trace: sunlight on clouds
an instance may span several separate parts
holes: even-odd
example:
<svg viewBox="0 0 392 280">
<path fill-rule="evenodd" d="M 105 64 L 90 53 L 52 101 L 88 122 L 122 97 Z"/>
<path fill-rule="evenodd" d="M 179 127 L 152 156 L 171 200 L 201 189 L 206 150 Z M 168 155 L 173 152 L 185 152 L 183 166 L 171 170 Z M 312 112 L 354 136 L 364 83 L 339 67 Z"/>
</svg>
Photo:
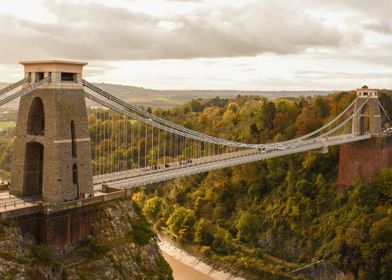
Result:
<svg viewBox="0 0 392 280">
<path fill-rule="evenodd" d="M 165 21 L 160 21 L 157 25 L 158 27 L 167 31 L 170 31 L 183 28 L 184 24 L 181 22 L 168 21 L 164 20 Z"/>
<path fill-rule="evenodd" d="M 45 59 L 58 58 L 89 61 L 85 76 L 94 81 L 124 84 L 161 89 L 191 89 L 314 90 L 349 89 L 364 84 L 389 88 L 392 83 L 392 78 L 389 74 L 392 61 L 390 54 L 392 43 L 392 22 L 389 15 L 391 0 L 382 0 L 374 5 L 365 0 L 330 1 L 327 6 L 323 0 L 267 1 L 263 0 L 33 0 L 0 0 L 0 25 L 8 27 L 0 29 L 0 36 L 3 40 L 0 49 L 0 81 L 16 81 L 23 73 L 17 62 L 22 59 Z"/>
<path fill-rule="evenodd" d="M 348 62 L 342 65 L 338 60 L 331 58 L 317 59 L 310 55 L 300 57 L 293 55 L 283 57 L 271 54 L 251 58 L 247 57 L 212 59 L 170 60 L 144 61 L 131 61 L 111 62 L 109 71 L 93 74 L 87 78 L 95 82 L 108 82 L 158 89 L 233 89 L 256 90 L 325 90 L 338 89 L 347 90 L 358 87 L 364 83 L 381 87 L 390 87 L 389 67 L 379 67 L 375 74 L 371 71 L 365 62 Z M 95 63 L 91 62 L 87 68 L 94 67 Z"/>
<path fill-rule="evenodd" d="M 45 0 L 28 0 L 30 1 L 22 0 L 14 0 L 10 1 L 2 0 L 0 2 L 0 14 L 10 15 L 14 15 L 21 19 L 25 19 L 37 22 L 52 22 L 56 20 L 56 16 L 48 11 L 44 4 Z"/>
</svg>

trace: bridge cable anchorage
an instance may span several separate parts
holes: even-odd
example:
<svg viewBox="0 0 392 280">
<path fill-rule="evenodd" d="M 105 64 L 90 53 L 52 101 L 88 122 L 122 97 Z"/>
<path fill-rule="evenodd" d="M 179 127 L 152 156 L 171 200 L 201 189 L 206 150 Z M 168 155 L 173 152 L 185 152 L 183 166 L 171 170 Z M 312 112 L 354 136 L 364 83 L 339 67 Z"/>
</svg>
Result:
<svg viewBox="0 0 392 280">
<path fill-rule="evenodd" d="M 19 81 L 4 88 L 0 90 L 0 96 L 20 86 L 29 82 L 30 82 L 30 78 L 26 77 L 23 79 L 22 79 Z"/>
<path fill-rule="evenodd" d="M 41 86 L 50 82 L 50 77 L 46 77 L 40 81 L 35 83 L 30 86 L 19 91 L 0 100 L 0 107 L 18 98 L 28 94 Z"/>
<path fill-rule="evenodd" d="M 356 99 L 342 112 L 336 117 L 328 123 L 322 127 L 310 133 L 291 140 L 286 141 L 278 143 L 264 144 L 250 144 L 232 141 L 227 140 L 211 136 L 195 131 L 186 128 L 174 123 L 168 121 L 155 115 L 145 111 L 137 107 L 121 100 L 101 89 L 89 83 L 85 80 L 83 80 L 83 85 L 116 104 L 120 106 L 137 113 L 147 118 L 167 126 L 170 128 L 186 133 L 188 137 L 197 140 L 204 142 L 209 142 L 213 144 L 221 145 L 244 148 L 278 148 L 283 145 L 294 142 L 298 142 L 305 138 L 308 138 L 329 127 L 346 113 L 355 103 Z M 185 137 L 187 137 L 183 135 L 179 134 Z M 172 131 L 169 132 L 173 133 Z"/>
</svg>

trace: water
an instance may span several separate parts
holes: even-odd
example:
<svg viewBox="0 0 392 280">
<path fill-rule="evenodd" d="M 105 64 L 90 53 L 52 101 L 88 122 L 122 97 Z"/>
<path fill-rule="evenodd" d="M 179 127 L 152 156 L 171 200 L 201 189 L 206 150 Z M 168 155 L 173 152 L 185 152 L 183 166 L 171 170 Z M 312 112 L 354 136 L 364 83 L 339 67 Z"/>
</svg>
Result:
<svg viewBox="0 0 392 280">
<path fill-rule="evenodd" d="M 175 259 L 169 255 L 163 252 L 163 255 L 165 259 L 169 264 L 173 270 L 173 274 L 174 280 L 213 280 L 213 278 L 212 278 L 207 275 L 196 270 L 192 267 L 185 264 Z"/>
<path fill-rule="evenodd" d="M 207 264 L 195 257 L 189 254 L 183 250 L 179 248 L 167 238 L 160 236 L 159 239 L 161 240 L 158 244 L 161 250 L 163 255 L 168 263 L 169 263 L 173 270 L 173 276 L 175 280 L 246 280 L 239 277 L 236 277 L 227 272 L 216 270 L 211 266 Z"/>
</svg>

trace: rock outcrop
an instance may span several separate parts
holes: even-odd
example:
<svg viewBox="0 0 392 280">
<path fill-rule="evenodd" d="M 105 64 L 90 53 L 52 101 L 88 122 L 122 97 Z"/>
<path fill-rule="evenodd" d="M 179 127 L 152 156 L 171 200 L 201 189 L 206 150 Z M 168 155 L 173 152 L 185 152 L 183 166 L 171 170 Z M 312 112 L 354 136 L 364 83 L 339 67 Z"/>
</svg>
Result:
<svg viewBox="0 0 392 280">
<path fill-rule="evenodd" d="M 58 251 L 47 245 L 38 245 L 31 236 L 23 236 L 21 231 L 12 220 L 2 220 L 0 226 L 0 279 L 150 279 L 172 279 L 172 270 L 162 256 L 157 244 L 157 238 L 139 208 L 128 199 L 119 199 L 100 205 L 98 218 L 93 227 L 93 234 L 78 246 Z"/>
</svg>

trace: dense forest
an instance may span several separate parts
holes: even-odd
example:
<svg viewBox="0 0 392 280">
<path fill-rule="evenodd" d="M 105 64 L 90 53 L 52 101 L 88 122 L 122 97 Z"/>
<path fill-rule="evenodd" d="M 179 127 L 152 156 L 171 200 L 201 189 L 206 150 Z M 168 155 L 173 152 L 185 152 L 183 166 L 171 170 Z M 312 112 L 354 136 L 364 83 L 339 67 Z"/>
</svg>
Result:
<svg viewBox="0 0 392 280">
<path fill-rule="evenodd" d="M 338 195 L 336 184 L 339 148 L 334 146 L 327 154 L 313 152 L 272 159 L 179 179 L 165 183 L 147 187 L 135 194 L 134 198 L 143 208 L 145 213 L 160 231 L 167 232 L 189 250 L 209 261 L 242 272 L 250 279 L 280 279 L 291 278 L 286 273 L 302 265 L 321 260 L 329 260 L 340 270 L 362 279 L 391 279 L 392 269 L 392 169 L 385 170 L 371 182 L 363 182 L 349 188 L 344 195 Z M 257 97 L 239 97 L 228 100 L 224 99 L 194 100 L 175 109 L 154 112 L 187 127 L 224 138 L 256 143 L 283 140 L 307 133 L 319 127 L 344 109 L 355 96 L 351 91 L 322 97 L 269 100 Z M 387 95 L 383 95 L 380 102 L 391 112 L 391 100 Z"/>
<path fill-rule="evenodd" d="M 392 168 L 385 170 L 371 182 L 361 182 L 349 188 L 344 195 L 338 195 L 336 189 L 339 147 L 332 147 L 327 154 L 312 152 L 271 159 L 197 175 L 142 188 L 133 197 L 159 231 L 169 234 L 189 250 L 208 261 L 244 274 L 249 279 L 289 279 L 288 271 L 319 260 L 329 260 L 340 270 L 362 279 L 391 279 L 392 269 Z M 310 97 L 270 99 L 254 96 L 238 96 L 232 99 L 196 99 L 172 109 L 146 109 L 155 114 L 189 128 L 222 138 L 251 143 L 265 143 L 290 139 L 305 134 L 318 128 L 333 118 L 351 103 L 355 96 L 355 92 L 343 92 L 321 97 Z M 197 149 L 210 152 L 211 147 L 178 141 L 174 152 L 164 148 L 172 140 L 170 135 L 154 130 L 149 131 L 144 125 L 93 106 L 89 112 L 89 125 L 92 142 L 92 156 L 95 175 L 108 172 L 113 165 L 123 169 L 144 167 L 182 159 L 194 153 Z M 13 136 L 12 132 L 0 139 L 0 168 L 5 178 L 9 175 Z M 392 112 L 392 102 L 388 92 L 384 91 L 380 101 L 388 112 Z M 150 144 L 143 135 L 156 136 Z"/>
</svg>

